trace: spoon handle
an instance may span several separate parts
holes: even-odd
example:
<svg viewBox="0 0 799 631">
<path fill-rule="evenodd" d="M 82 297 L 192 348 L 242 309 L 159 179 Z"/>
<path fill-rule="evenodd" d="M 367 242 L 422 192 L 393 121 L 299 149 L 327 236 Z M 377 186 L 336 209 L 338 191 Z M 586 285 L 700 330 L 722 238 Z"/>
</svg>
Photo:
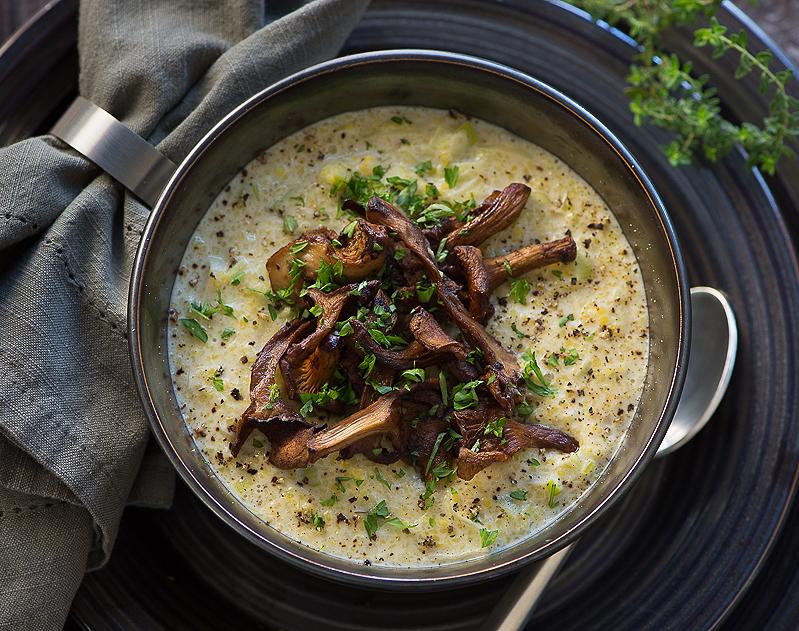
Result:
<svg viewBox="0 0 799 631">
<path fill-rule="evenodd" d="M 480 627 L 482 631 L 521 631 L 534 611 L 542 594 L 568 556 L 575 544 L 570 544 L 542 561 L 522 571 Z"/>
</svg>

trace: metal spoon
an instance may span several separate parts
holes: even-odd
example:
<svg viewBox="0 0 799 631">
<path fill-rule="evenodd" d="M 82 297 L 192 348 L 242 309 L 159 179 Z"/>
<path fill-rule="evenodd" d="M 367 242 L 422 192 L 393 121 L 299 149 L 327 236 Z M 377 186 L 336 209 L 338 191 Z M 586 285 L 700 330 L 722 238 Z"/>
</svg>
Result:
<svg viewBox="0 0 799 631">
<path fill-rule="evenodd" d="M 691 291 L 692 317 L 692 336 L 686 380 L 675 415 L 664 439 L 655 457 L 662 457 L 680 448 L 693 438 L 707 423 L 717 408 L 729 384 L 737 351 L 738 331 L 734 313 L 726 296 L 718 290 L 708 287 L 693 287 Z M 523 570 L 482 625 L 482 630 L 517 631 L 523 629 L 544 591 L 576 544 L 572 543 L 528 569 Z"/>
</svg>

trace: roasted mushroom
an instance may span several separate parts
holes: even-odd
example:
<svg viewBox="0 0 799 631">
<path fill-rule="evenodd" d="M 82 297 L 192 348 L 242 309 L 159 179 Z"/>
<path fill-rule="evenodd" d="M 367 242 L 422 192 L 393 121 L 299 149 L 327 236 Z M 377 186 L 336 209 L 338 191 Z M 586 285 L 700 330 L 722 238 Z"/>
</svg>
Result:
<svg viewBox="0 0 799 631">
<path fill-rule="evenodd" d="M 398 405 L 401 393 L 394 392 L 379 398 L 375 402 L 313 436 L 308 443 L 308 448 L 313 461 L 353 444 L 367 437 L 379 434 L 386 435 L 396 444 L 400 445 L 400 418 Z"/>
<path fill-rule="evenodd" d="M 538 268 L 558 262 L 573 262 L 576 257 L 576 244 L 572 237 L 568 236 L 554 241 L 530 245 L 502 255 L 483 260 L 488 279 L 488 290 L 489 294 L 502 284 L 508 280 L 507 266 L 511 271 L 512 275 L 517 276 Z"/>
<path fill-rule="evenodd" d="M 402 458 L 418 467 L 424 478 L 434 481 L 452 475 L 456 466 L 460 477 L 469 479 L 480 470 L 528 446 L 573 451 L 578 443 L 564 432 L 537 425 L 525 425 L 514 420 L 515 407 L 521 400 L 521 372 L 516 356 L 504 347 L 481 326 L 491 312 L 489 293 L 508 278 L 508 264 L 515 275 L 552 262 L 574 260 L 576 247 L 570 237 L 521 249 L 500 257 L 484 258 L 477 245 L 516 220 L 531 192 L 524 184 L 513 184 L 488 196 L 465 225 L 451 216 L 425 232 L 404 212 L 381 197 L 373 196 L 365 208 L 354 201 L 350 209 L 365 217 L 356 219 L 339 235 L 325 228 L 308 231 L 273 255 L 267 264 L 273 290 L 304 314 L 286 325 L 266 344 L 253 365 L 250 404 L 240 420 L 232 450 L 236 455 L 254 427 L 260 429 L 270 441 L 270 462 L 281 468 L 302 467 L 337 451 L 343 459 L 360 453 L 376 462 L 389 463 Z M 308 401 L 331 414 L 352 410 L 357 400 L 361 407 L 337 423 L 316 426 L 304 418 L 290 402 L 318 392 L 320 397 Z M 453 377 L 463 385 L 471 382 L 474 409 L 460 409 L 454 402 L 458 394 L 447 396 Z M 432 250 L 445 237 L 449 254 L 440 266 Z"/>
<path fill-rule="evenodd" d="M 463 439 L 460 444 L 456 461 L 457 465 L 457 474 L 461 479 L 469 480 L 480 471 L 495 462 L 502 462 L 522 449 L 533 447 L 542 449 L 550 448 L 565 452 L 572 452 L 577 450 L 579 446 L 576 440 L 564 432 L 541 425 L 524 424 L 512 419 L 503 419 L 501 410 L 490 407 L 480 409 L 457 411 L 453 413 L 453 419 Z M 501 429 L 488 431 L 489 424 L 498 419 L 502 419 Z M 476 444 L 479 449 L 473 450 Z"/>
<path fill-rule="evenodd" d="M 330 335 L 355 285 L 347 285 L 327 295 L 318 289 L 308 289 L 308 296 L 322 311 L 317 320 L 315 330 L 300 341 L 291 344 L 280 362 L 281 371 L 285 382 L 289 398 L 295 399 L 299 392 L 316 392 L 327 380 L 335 369 L 338 356 L 337 348 L 338 342 L 329 339 Z M 328 350 L 320 348 L 321 342 L 328 339 Z"/>
<path fill-rule="evenodd" d="M 236 456 L 254 428 L 257 427 L 266 433 L 269 426 L 280 423 L 299 429 L 311 426 L 283 399 L 277 380 L 277 370 L 279 362 L 290 345 L 308 330 L 310 323 L 296 320 L 286 324 L 270 339 L 259 353 L 252 367 L 250 389 L 250 404 L 238 422 L 235 441 L 231 445 L 231 453 Z"/>
<path fill-rule="evenodd" d="M 509 226 L 517 219 L 528 199 L 531 191 L 526 185 L 518 183 L 512 183 L 500 192 L 495 192 L 477 209 L 475 217 L 464 225 L 454 230 L 447 235 L 447 247 L 451 249 L 461 245 L 478 245 L 501 230 Z"/>
<path fill-rule="evenodd" d="M 315 281 L 322 265 L 341 264 L 341 276 L 346 282 L 359 281 L 378 271 L 384 263 L 389 240 L 388 233 L 383 227 L 371 224 L 361 219 L 357 219 L 351 229 L 343 232 L 339 235 L 327 228 L 320 228 L 303 233 L 300 237 L 280 249 L 268 259 L 267 266 L 272 291 L 285 290 L 293 285 L 295 298 L 299 291 L 299 283 L 295 282 L 295 277 L 311 283 Z"/>
<path fill-rule="evenodd" d="M 491 315 L 492 309 L 489 299 L 491 291 L 489 284 L 489 277 L 480 250 L 473 246 L 456 246 L 452 251 L 460 264 L 466 279 L 467 287 L 467 292 L 465 297 L 469 312 L 475 319 L 482 323 Z"/>
</svg>

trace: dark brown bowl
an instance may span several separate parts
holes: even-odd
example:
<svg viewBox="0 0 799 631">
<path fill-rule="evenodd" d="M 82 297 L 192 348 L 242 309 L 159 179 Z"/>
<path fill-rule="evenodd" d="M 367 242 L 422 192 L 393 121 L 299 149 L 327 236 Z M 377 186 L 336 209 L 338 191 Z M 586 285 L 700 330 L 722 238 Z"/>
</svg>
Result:
<svg viewBox="0 0 799 631">
<path fill-rule="evenodd" d="M 129 302 L 129 331 L 134 374 L 154 434 L 188 486 L 225 522 L 258 545 L 301 567 L 327 577 L 380 587 L 431 588 L 488 579 L 550 554 L 573 540 L 628 489 L 657 450 L 676 408 L 686 370 L 690 322 L 690 300 L 683 261 L 670 220 L 650 181 L 624 146 L 587 111 L 547 85 L 507 67 L 472 57 L 435 51 L 403 50 L 356 55 L 321 64 L 292 76 L 260 92 L 226 116 L 195 147 L 175 172 L 149 219 L 136 258 Z M 644 280 L 650 319 L 650 360 L 642 399 L 623 445 L 595 485 L 556 521 L 521 542 L 478 558 L 425 568 L 368 567 L 310 549 L 266 525 L 230 493 L 197 448 L 180 413 L 174 393 L 168 360 L 167 317 L 173 283 L 188 240 L 213 199 L 241 167 L 270 145 L 316 121 L 344 112 L 382 105 L 410 105 L 454 109 L 495 124 L 541 146 L 567 163 L 602 195 L 618 219 L 636 255 Z"/>
</svg>

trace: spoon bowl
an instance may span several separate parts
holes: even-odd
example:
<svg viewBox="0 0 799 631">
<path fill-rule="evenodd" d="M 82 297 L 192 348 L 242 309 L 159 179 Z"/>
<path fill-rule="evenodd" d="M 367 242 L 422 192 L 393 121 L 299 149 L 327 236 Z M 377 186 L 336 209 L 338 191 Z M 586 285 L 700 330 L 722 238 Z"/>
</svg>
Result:
<svg viewBox="0 0 799 631">
<path fill-rule="evenodd" d="M 718 407 L 730 381 L 737 352 L 738 332 L 734 313 L 726 296 L 718 290 L 710 287 L 692 287 L 691 292 L 692 314 L 692 336 L 686 380 L 675 415 L 657 452 L 658 457 L 670 454 L 691 440 L 708 422 Z"/>
</svg>

